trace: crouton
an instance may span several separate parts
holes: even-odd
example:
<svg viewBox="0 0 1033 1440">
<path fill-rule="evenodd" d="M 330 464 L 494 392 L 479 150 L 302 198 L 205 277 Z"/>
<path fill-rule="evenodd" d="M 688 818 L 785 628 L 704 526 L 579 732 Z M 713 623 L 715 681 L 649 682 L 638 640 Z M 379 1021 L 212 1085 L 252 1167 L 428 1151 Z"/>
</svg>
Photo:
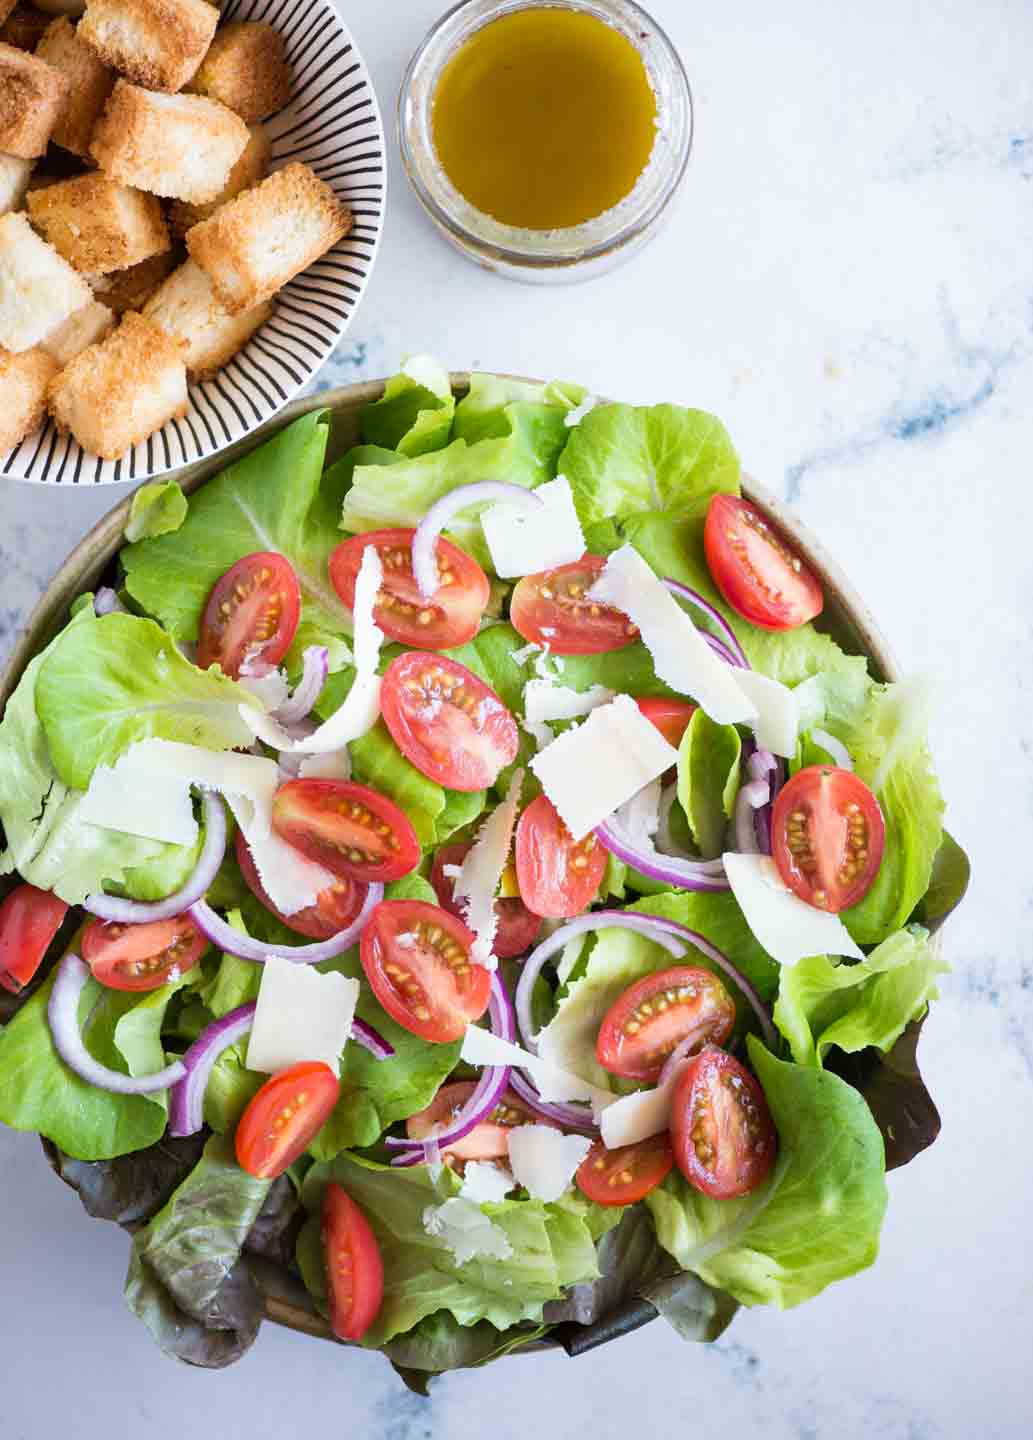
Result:
<svg viewBox="0 0 1033 1440">
<path fill-rule="evenodd" d="M 156 94 L 120 80 L 116 85 L 94 133 L 90 151 L 102 169 L 120 181 L 155 194 L 196 203 L 213 200 L 226 185 L 233 167 L 249 142 L 249 131 L 242 120 L 225 107 L 202 96 Z"/>
<path fill-rule="evenodd" d="M 93 298 L 42 341 L 42 347 L 57 363 L 61 369 L 65 367 L 89 346 L 103 340 L 114 328 L 116 322 L 114 314 L 108 307 Z"/>
<path fill-rule="evenodd" d="M 219 18 L 219 10 L 204 0 L 88 0 L 85 16 L 78 28 L 79 37 L 94 49 L 102 61 L 139 85 L 158 91 L 175 92 L 187 84 L 196 72 L 212 41 Z"/>
<path fill-rule="evenodd" d="M 156 291 L 177 263 L 177 256 L 171 251 L 166 251 L 127 269 L 88 277 L 94 295 L 119 316 L 130 310 L 141 310 L 147 301 Z"/>
<path fill-rule="evenodd" d="M 95 172 L 60 182 L 27 195 L 27 211 L 35 227 L 74 268 L 86 276 L 127 268 L 170 248 L 171 243 L 158 198 L 119 183 L 103 173 Z"/>
<path fill-rule="evenodd" d="M 35 233 L 24 213 L 11 213 L 0 217 L 0 345 L 16 354 L 32 347 L 92 298 L 88 285 L 56 251 Z"/>
<path fill-rule="evenodd" d="M 190 228 L 213 215 L 218 208 L 264 178 L 268 172 L 271 155 L 271 140 L 263 126 L 250 126 L 250 140 L 232 170 L 225 186 L 213 200 L 203 204 L 193 204 L 182 201 L 172 201 L 167 213 L 167 221 L 172 235 L 182 238 Z"/>
<path fill-rule="evenodd" d="M 90 139 L 97 120 L 114 85 L 115 75 L 98 57 L 92 48 L 78 38 L 76 28 L 65 15 L 50 23 L 36 49 L 36 55 L 68 77 L 70 87 L 61 115 L 51 134 L 54 143 L 81 157 L 88 156 Z"/>
<path fill-rule="evenodd" d="M 0 153 L 0 215 L 20 209 L 24 201 L 33 167 L 32 161 Z"/>
<path fill-rule="evenodd" d="M 231 315 L 216 301 L 207 274 L 194 262 L 190 260 L 173 272 L 144 308 L 143 314 L 180 345 L 190 379 L 200 380 L 212 375 L 228 362 L 272 312 L 272 303 L 268 301 L 238 315 Z"/>
<path fill-rule="evenodd" d="M 0 26 L 0 42 L 4 43 L 25 51 L 33 51 L 50 23 L 51 17 L 28 4 L 17 4 L 10 13 L 9 17 Z"/>
<path fill-rule="evenodd" d="M 45 416 L 48 386 L 59 370 L 59 364 L 39 346 L 16 354 L 0 348 L 0 393 L 4 397 L 0 409 L 0 454 L 7 452 L 38 428 Z"/>
<path fill-rule="evenodd" d="M 48 404 L 59 429 L 71 432 L 83 449 L 107 459 L 115 459 L 187 409 L 186 369 L 178 346 L 155 325 L 132 311 L 125 315 L 120 326 L 105 341 L 88 347 L 59 374 L 49 387 Z"/>
<path fill-rule="evenodd" d="M 294 162 L 220 208 L 213 217 L 193 227 L 185 238 L 190 255 L 209 274 L 216 296 L 231 313 L 239 313 L 261 303 L 340 240 L 351 228 L 352 216 L 330 187 L 304 165 Z"/>
<path fill-rule="evenodd" d="M 291 79 L 284 38 L 272 25 L 264 22 L 233 22 L 220 29 L 188 88 L 223 103 L 249 123 L 261 121 L 284 107 L 290 99 Z"/>
<path fill-rule="evenodd" d="M 7 21 L 8 18 L 15 6 L 16 0 L 0 0 L 0 25 Z"/>
<path fill-rule="evenodd" d="M 69 88 L 67 77 L 44 61 L 6 44 L 0 44 L 0 151 L 20 158 L 33 159 L 43 154 L 63 108 Z"/>
</svg>

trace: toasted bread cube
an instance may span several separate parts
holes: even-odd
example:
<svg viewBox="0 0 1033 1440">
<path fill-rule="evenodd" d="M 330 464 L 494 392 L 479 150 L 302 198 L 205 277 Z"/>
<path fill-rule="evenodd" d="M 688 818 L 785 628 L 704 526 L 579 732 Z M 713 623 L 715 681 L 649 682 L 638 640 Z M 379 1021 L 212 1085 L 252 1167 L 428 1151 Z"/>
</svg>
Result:
<svg viewBox="0 0 1033 1440">
<path fill-rule="evenodd" d="M 33 161 L 0 153 L 0 215 L 20 209 L 24 201 L 33 167 Z"/>
<path fill-rule="evenodd" d="M 141 310 L 147 301 L 156 291 L 177 263 L 177 256 L 171 251 L 166 251 L 127 269 L 89 277 L 89 282 L 95 296 L 119 316 L 130 310 Z"/>
<path fill-rule="evenodd" d="M 181 346 L 190 379 L 200 380 L 212 375 L 228 362 L 272 312 L 272 301 L 267 301 L 237 315 L 231 315 L 216 300 L 207 275 L 194 261 L 188 260 L 171 275 L 146 305 L 143 313 Z"/>
<path fill-rule="evenodd" d="M 88 347 L 59 374 L 49 387 L 49 408 L 60 430 L 71 432 L 83 449 L 107 459 L 115 459 L 187 409 L 186 369 L 178 346 L 155 325 L 134 312 L 128 312 L 117 330 L 101 343 Z"/>
<path fill-rule="evenodd" d="M 157 94 L 119 80 L 94 132 L 90 151 L 103 170 L 124 183 L 163 196 L 199 203 L 213 200 L 226 185 L 233 167 L 249 142 L 249 131 L 242 120 L 225 107 L 202 96 Z"/>
<path fill-rule="evenodd" d="M 51 17 L 29 4 L 17 4 L 11 11 L 8 17 L 0 26 L 0 41 L 25 51 L 34 51 L 40 39 L 50 23 Z"/>
<path fill-rule="evenodd" d="M 48 386 L 59 370 L 59 364 L 39 346 L 16 354 L 0 348 L 0 394 L 4 398 L 0 410 L 0 454 L 7 452 L 38 428 L 45 416 Z"/>
<path fill-rule="evenodd" d="M 192 204 L 182 201 L 173 201 L 166 216 L 172 235 L 182 238 L 190 228 L 213 215 L 218 208 L 264 178 L 268 172 L 272 147 L 268 132 L 260 125 L 249 127 L 250 133 L 249 143 L 234 166 L 224 188 L 215 199 L 204 204 Z"/>
<path fill-rule="evenodd" d="M 15 7 L 16 0 L 0 0 L 0 26 L 6 21 Z"/>
<path fill-rule="evenodd" d="M 160 203 L 156 197 L 119 183 L 103 173 L 94 172 L 28 192 L 27 211 L 34 225 L 67 261 L 82 274 L 89 275 L 127 268 L 169 248 L 171 244 Z"/>
<path fill-rule="evenodd" d="M 35 233 L 24 213 L 11 213 L 0 217 L 0 345 L 16 354 L 34 346 L 92 297 L 88 285 L 56 251 Z"/>
<path fill-rule="evenodd" d="M 92 48 L 79 39 L 76 28 L 65 15 L 51 22 L 36 48 L 36 55 L 67 76 L 70 88 L 64 107 L 51 135 L 54 143 L 81 157 L 87 157 L 93 129 L 114 85 L 115 75 L 98 57 Z"/>
<path fill-rule="evenodd" d="M 341 239 L 351 228 L 352 216 L 330 188 L 306 166 L 295 162 L 269 176 L 266 180 L 220 208 L 213 217 L 193 227 L 186 236 L 188 251 L 211 278 L 216 296 L 231 313 L 239 313 L 263 302 Z"/>
<path fill-rule="evenodd" d="M 272 25 L 264 22 L 238 22 L 228 24 L 219 30 L 189 87 L 193 91 L 217 100 L 240 115 L 248 124 L 261 121 L 284 107 L 290 99 L 291 79 L 284 38 Z"/>
<path fill-rule="evenodd" d="M 0 44 L 0 151 L 22 158 L 33 159 L 43 154 L 61 114 L 69 88 L 68 78 L 43 60 L 7 44 Z"/>
<path fill-rule="evenodd" d="M 114 329 L 116 321 L 113 313 L 107 306 L 92 298 L 87 304 L 77 311 L 42 341 L 42 347 L 63 369 L 89 346 L 102 341 Z"/>
<path fill-rule="evenodd" d="M 211 43 L 219 20 L 219 10 L 204 0 L 88 0 L 85 16 L 79 26 L 79 37 L 94 49 L 102 61 L 142 87 L 171 93 L 181 90 L 195 74 Z"/>
</svg>

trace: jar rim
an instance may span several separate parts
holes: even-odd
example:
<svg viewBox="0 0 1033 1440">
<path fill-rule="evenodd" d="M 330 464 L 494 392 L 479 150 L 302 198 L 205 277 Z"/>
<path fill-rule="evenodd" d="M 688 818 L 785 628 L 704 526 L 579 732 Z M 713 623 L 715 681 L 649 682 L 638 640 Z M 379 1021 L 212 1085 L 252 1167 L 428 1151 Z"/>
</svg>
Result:
<svg viewBox="0 0 1033 1440">
<path fill-rule="evenodd" d="M 397 113 L 398 137 L 404 168 L 420 203 L 434 222 L 463 249 L 471 248 L 485 260 L 529 270 L 562 270 L 634 247 L 663 220 L 684 179 L 693 143 L 694 109 L 689 81 L 679 53 L 661 26 L 633 0 L 460 0 L 433 25 L 407 66 L 399 94 Z M 457 190 L 439 162 L 433 140 L 432 115 L 435 94 L 442 71 L 466 42 L 488 25 L 511 14 L 532 9 L 559 9 L 589 14 L 618 30 L 633 44 L 645 68 L 657 102 L 657 136 L 650 159 L 631 192 L 610 210 L 577 226 L 545 230 L 522 229 L 499 221 L 477 208 Z"/>
</svg>

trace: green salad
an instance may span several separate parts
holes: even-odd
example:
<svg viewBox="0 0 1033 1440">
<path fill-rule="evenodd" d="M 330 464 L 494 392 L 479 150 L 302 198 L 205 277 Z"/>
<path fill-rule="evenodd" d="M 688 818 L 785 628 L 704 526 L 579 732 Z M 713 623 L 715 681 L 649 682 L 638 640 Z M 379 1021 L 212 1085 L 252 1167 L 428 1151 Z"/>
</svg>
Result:
<svg viewBox="0 0 1033 1440">
<path fill-rule="evenodd" d="M 914 1062 L 917 1033 L 944 965 L 930 936 L 963 894 L 968 861 L 943 827 L 944 804 L 926 745 L 927 687 L 882 683 L 824 627 L 822 583 L 764 512 L 741 497 L 739 459 L 721 422 L 697 409 L 596 403 L 579 387 L 476 376 L 458 401 L 441 366 L 420 356 L 362 414 L 361 443 L 343 451 L 325 410 L 298 419 L 185 499 L 174 481 L 138 491 L 110 584 L 75 601 L 64 627 L 26 667 L 0 721 L 0 1122 L 43 1137 L 52 1163 L 89 1210 L 133 1232 L 125 1299 L 165 1352 L 196 1365 L 225 1366 L 256 1339 L 270 1264 L 294 1277 L 338 1338 L 381 1350 L 412 1385 L 548 1337 L 576 1353 L 658 1314 L 687 1339 L 715 1339 L 740 1305 L 792 1306 L 874 1263 L 887 1199 L 885 1172 L 932 1142 L 939 1124 Z"/>
</svg>

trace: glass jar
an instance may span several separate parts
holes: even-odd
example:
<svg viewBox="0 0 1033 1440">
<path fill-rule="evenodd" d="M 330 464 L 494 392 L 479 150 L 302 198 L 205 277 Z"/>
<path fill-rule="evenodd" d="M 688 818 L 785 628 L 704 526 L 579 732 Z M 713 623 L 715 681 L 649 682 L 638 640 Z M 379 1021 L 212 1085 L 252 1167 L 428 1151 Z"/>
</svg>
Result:
<svg viewBox="0 0 1033 1440">
<path fill-rule="evenodd" d="M 632 0 L 463 0 L 436 23 L 411 61 L 400 92 L 398 112 L 399 141 L 405 170 L 421 204 L 440 230 L 466 257 L 505 277 L 531 283 L 572 283 L 589 279 L 637 255 L 668 218 L 686 170 L 693 136 L 693 105 L 687 76 L 677 51 L 660 26 Z M 629 195 L 602 215 L 569 229 L 529 230 L 502 223 L 475 207 L 455 188 L 438 159 L 433 138 L 432 111 L 441 72 L 463 44 L 485 25 L 516 12 L 537 9 L 558 9 L 584 13 L 614 27 L 631 42 L 642 61 L 657 100 L 657 136 L 649 162 Z"/>
</svg>

